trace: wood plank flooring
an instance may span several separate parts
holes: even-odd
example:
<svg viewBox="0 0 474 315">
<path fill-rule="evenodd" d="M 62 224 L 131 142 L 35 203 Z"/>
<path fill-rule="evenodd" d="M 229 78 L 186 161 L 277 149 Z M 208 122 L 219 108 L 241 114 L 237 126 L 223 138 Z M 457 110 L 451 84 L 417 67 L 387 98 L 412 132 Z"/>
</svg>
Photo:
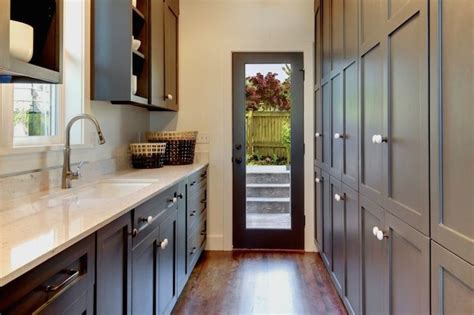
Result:
<svg viewBox="0 0 474 315">
<path fill-rule="evenodd" d="M 217 252 L 213 251 L 204 253 L 192 274 L 172 314 L 305 314 L 346 314 L 344 307 L 334 287 L 319 255 L 315 253 L 251 251 Z"/>
</svg>

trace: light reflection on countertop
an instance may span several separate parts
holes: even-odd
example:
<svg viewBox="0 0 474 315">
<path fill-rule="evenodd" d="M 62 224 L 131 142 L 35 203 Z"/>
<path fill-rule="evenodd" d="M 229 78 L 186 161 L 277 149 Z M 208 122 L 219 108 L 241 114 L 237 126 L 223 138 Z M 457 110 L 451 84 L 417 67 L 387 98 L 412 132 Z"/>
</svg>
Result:
<svg viewBox="0 0 474 315">
<path fill-rule="evenodd" d="M 0 286 L 2 286 L 43 262 L 80 240 L 93 233 L 143 202 L 151 198 L 160 192 L 207 165 L 204 163 L 180 166 L 170 166 L 159 169 L 149 170 L 130 170 L 109 175 L 96 182 L 67 190 L 56 189 L 30 195 L 20 198 L 7 201 L 0 200 Z"/>
</svg>

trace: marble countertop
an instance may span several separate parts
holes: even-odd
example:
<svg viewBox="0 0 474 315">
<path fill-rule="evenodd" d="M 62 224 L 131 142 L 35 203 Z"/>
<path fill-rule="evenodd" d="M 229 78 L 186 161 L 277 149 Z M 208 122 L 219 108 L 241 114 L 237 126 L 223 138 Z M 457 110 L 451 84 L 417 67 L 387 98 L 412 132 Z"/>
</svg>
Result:
<svg viewBox="0 0 474 315">
<path fill-rule="evenodd" d="M 99 181 L 66 190 L 57 189 L 29 195 L 25 197 L 7 201 L 0 200 L 0 287 L 8 283 L 82 239 L 93 233 L 140 204 L 180 181 L 185 177 L 205 167 L 208 163 L 200 163 L 191 165 L 175 166 L 166 166 L 160 169 L 146 170 L 131 170 L 119 172 L 105 176 Z"/>
</svg>

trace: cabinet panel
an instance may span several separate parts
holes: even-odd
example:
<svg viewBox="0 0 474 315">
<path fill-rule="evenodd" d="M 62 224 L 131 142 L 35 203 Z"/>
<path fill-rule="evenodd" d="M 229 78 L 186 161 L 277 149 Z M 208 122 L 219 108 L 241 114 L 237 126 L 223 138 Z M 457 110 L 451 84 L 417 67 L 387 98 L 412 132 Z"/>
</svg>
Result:
<svg viewBox="0 0 474 315">
<path fill-rule="evenodd" d="M 322 249 L 323 241 L 323 191 L 324 179 L 321 172 L 320 168 L 315 168 L 315 182 L 314 189 L 315 213 L 314 217 L 315 221 L 314 223 L 315 231 L 314 239 L 319 251 L 323 250 Z"/>
<path fill-rule="evenodd" d="M 342 191 L 344 196 L 345 218 L 346 234 L 345 232 L 346 246 L 346 263 L 345 296 L 352 314 L 360 314 L 360 293 L 361 289 L 360 264 L 360 227 L 359 202 L 358 193 L 344 184 L 342 186 Z"/>
<path fill-rule="evenodd" d="M 323 157 L 322 162 L 326 170 L 330 170 L 331 160 L 331 143 L 332 139 L 331 132 L 331 85 L 330 81 L 322 86 L 322 126 L 323 130 L 322 137 L 323 148 L 322 157 Z"/>
<path fill-rule="evenodd" d="M 380 241 L 374 236 L 373 231 L 374 227 L 382 228 L 384 220 L 384 210 L 364 197 L 361 197 L 360 199 L 362 238 L 361 242 L 362 246 L 362 272 L 363 278 L 362 295 L 362 313 L 369 315 L 377 315 L 384 314 L 385 279 L 386 269 L 385 271 L 386 261 L 386 247 L 384 243 Z"/>
<path fill-rule="evenodd" d="M 314 157 L 317 164 L 321 165 L 323 158 L 323 137 L 321 136 L 323 133 L 323 116 L 322 118 L 323 113 L 321 101 L 321 90 L 322 89 L 318 88 L 315 93 L 315 116 L 314 120 L 315 132 Z"/>
<path fill-rule="evenodd" d="M 431 240 L 431 300 L 432 314 L 444 314 L 449 315 L 470 314 L 474 314 L 474 267 L 470 264 L 444 248 L 435 242 Z"/>
<path fill-rule="evenodd" d="M 178 209 L 176 226 L 177 230 L 176 249 L 176 278 L 178 295 L 184 287 L 186 278 L 188 272 L 186 259 L 187 255 L 187 227 L 186 222 L 187 218 L 186 207 L 186 184 L 187 183 L 183 182 L 179 184 L 177 196 L 178 198 Z"/>
<path fill-rule="evenodd" d="M 131 293 L 131 213 L 128 213 L 97 232 L 97 257 L 96 268 L 97 272 L 96 283 L 96 312 L 99 314 L 130 314 L 131 310 L 131 302 L 130 304 Z"/>
<path fill-rule="evenodd" d="M 364 44 L 374 39 L 380 31 L 382 27 L 382 23 L 384 22 L 383 15 L 383 8 L 384 6 L 383 1 L 377 0 L 360 0 L 360 24 L 361 44 Z"/>
<path fill-rule="evenodd" d="M 168 5 L 166 5 L 165 12 L 165 53 L 165 91 L 166 107 L 177 111 L 178 99 L 178 15 L 173 9 L 173 3 L 177 1 L 173 1 Z"/>
<path fill-rule="evenodd" d="M 470 263 L 474 264 L 474 240 L 473 217 L 474 201 L 473 197 L 474 177 L 474 135 L 472 131 L 472 126 L 474 122 L 474 111 L 472 103 L 472 91 L 473 81 L 472 68 L 473 64 L 472 51 L 473 38 L 467 30 L 473 28 L 474 3 L 469 0 L 455 1 L 430 1 L 431 67 L 431 134 L 431 228 L 432 238 L 445 247 Z"/>
<path fill-rule="evenodd" d="M 333 222 L 333 250 L 333 277 L 336 283 L 336 287 L 343 297 L 344 296 L 345 284 L 345 212 L 343 196 L 340 182 L 332 178 L 331 179 L 330 186 L 331 194 L 331 203 Z"/>
<path fill-rule="evenodd" d="M 168 312 L 176 293 L 175 273 L 176 263 L 175 255 L 176 247 L 176 225 L 177 213 L 175 212 L 159 226 L 159 236 L 157 257 L 158 271 L 157 288 L 158 314 L 164 314 Z"/>
<path fill-rule="evenodd" d="M 155 262 L 157 247 L 157 241 L 159 238 L 159 229 L 157 228 L 147 234 L 149 235 L 136 247 L 133 249 L 132 288 L 132 314 L 155 314 L 155 299 L 156 291 L 155 280 L 157 276 L 157 265 Z"/>
<path fill-rule="evenodd" d="M 348 64 L 357 59 L 358 51 L 358 0 L 344 0 L 344 53 L 345 63 Z"/>
<path fill-rule="evenodd" d="M 323 179 L 322 184 L 323 190 L 322 188 L 323 197 L 322 195 L 323 209 L 323 245 L 322 254 L 323 260 L 327 266 L 328 270 L 332 271 L 332 218 L 331 199 L 332 201 L 330 186 L 330 178 L 329 174 L 323 171 L 322 174 Z"/>
<path fill-rule="evenodd" d="M 354 63 L 344 70 L 344 132 L 344 152 L 342 170 L 342 181 L 358 191 L 358 164 L 359 158 L 358 143 L 358 96 L 357 63 Z"/>
<path fill-rule="evenodd" d="M 360 122 L 361 136 L 360 176 L 361 192 L 375 200 L 379 201 L 383 190 L 383 155 L 382 144 L 376 144 L 372 142 L 373 135 L 383 135 L 384 118 L 383 101 L 383 86 L 384 76 L 383 63 L 384 52 L 379 44 L 361 58 L 361 120 Z"/>
<path fill-rule="evenodd" d="M 425 236 L 394 216 L 386 212 L 385 215 L 385 224 L 388 229 L 386 238 L 388 255 L 388 263 L 387 267 L 388 271 L 386 281 L 387 287 L 385 294 L 389 300 L 387 304 L 388 311 L 387 314 L 430 314 L 429 279 L 429 239 Z"/>
<path fill-rule="evenodd" d="M 322 0 L 321 6 L 322 8 L 322 54 L 323 60 L 322 75 L 323 79 L 328 77 L 332 68 L 331 45 L 331 23 L 330 19 L 331 15 L 331 0 Z"/>
<path fill-rule="evenodd" d="M 314 66 L 315 66 L 314 70 L 315 76 L 315 86 L 318 87 L 320 86 L 322 73 L 322 53 L 321 48 L 322 50 L 321 23 L 321 10 L 319 6 L 318 6 L 315 11 L 315 21 L 314 19 L 315 26 L 314 30 L 315 34 L 315 62 Z"/>
<path fill-rule="evenodd" d="M 151 61 L 150 85 L 151 103 L 161 107 L 166 107 L 165 92 L 165 76 L 164 78 L 165 68 L 164 46 L 165 28 L 164 23 L 165 7 L 162 1 L 150 1 L 150 14 L 151 18 L 150 25 L 150 33 L 152 38 L 150 51 Z"/>
<path fill-rule="evenodd" d="M 388 195 L 385 199 L 385 207 L 411 225 L 427 235 L 429 231 L 429 146 L 428 121 L 429 117 L 428 104 L 427 32 L 426 25 L 428 20 L 425 10 L 419 12 L 403 24 L 393 33 L 389 37 L 389 94 L 388 111 L 389 121 L 388 128 L 388 144 L 383 146 L 387 155 L 384 160 L 388 165 L 386 172 L 388 176 Z"/>
<path fill-rule="evenodd" d="M 342 170 L 343 158 L 343 153 L 344 145 L 343 141 L 344 129 L 343 119 L 344 121 L 343 104 L 343 79 L 340 73 L 331 80 L 332 82 L 331 112 L 332 122 L 331 127 L 332 131 L 330 137 L 332 151 L 331 160 L 331 174 L 340 180 Z"/>
<path fill-rule="evenodd" d="M 332 0 L 331 13 L 331 45 L 332 69 L 338 69 L 341 67 L 344 60 L 344 32 L 344 22 L 343 18 L 344 8 L 344 0 Z"/>
</svg>

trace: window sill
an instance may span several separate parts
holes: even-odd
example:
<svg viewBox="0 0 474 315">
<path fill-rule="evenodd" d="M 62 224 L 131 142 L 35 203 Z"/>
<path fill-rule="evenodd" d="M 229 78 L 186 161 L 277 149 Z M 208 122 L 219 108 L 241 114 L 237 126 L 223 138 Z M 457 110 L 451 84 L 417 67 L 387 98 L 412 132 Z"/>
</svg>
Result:
<svg viewBox="0 0 474 315">
<path fill-rule="evenodd" d="M 56 152 L 64 150 L 64 144 L 48 144 L 50 145 L 18 146 L 10 148 L 0 148 L 0 156 L 24 155 L 33 153 Z M 96 146 L 92 144 L 77 144 L 75 145 L 71 145 L 72 150 L 76 150 L 91 149 Z"/>
</svg>

